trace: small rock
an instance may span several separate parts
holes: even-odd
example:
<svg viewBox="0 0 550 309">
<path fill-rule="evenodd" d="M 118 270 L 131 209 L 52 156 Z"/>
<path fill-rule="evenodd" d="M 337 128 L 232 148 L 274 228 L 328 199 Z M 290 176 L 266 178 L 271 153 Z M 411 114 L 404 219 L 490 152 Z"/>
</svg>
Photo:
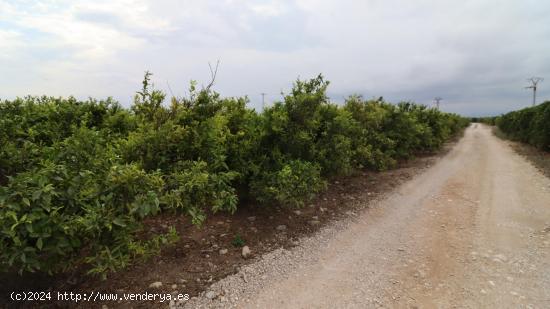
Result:
<svg viewBox="0 0 550 309">
<path fill-rule="evenodd" d="M 320 224 L 320 221 L 316 220 L 312 220 L 308 221 L 308 224 L 312 225 L 316 225 Z"/>
<path fill-rule="evenodd" d="M 246 259 L 247 258 L 251 255 L 251 251 L 249 247 L 248 246 L 244 246 L 242 249 L 242 257 Z"/>
<path fill-rule="evenodd" d="M 219 252 L 220 255 L 224 255 L 228 253 L 228 249 L 220 249 Z"/>
<path fill-rule="evenodd" d="M 287 229 L 286 225 L 280 225 L 275 228 L 279 231 L 285 231 Z"/>
<path fill-rule="evenodd" d="M 205 294 L 206 298 L 210 299 L 214 299 L 217 296 L 215 292 L 213 291 L 209 291 Z"/>
<path fill-rule="evenodd" d="M 108 306 L 106 305 L 102 305 L 102 309 L 108 309 Z"/>
<path fill-rule="evenodd" d="M 172 284 L 171 288 L 174 290 L 176 290 L 178 286 L 177 284 Z"/>
<path fill-rule="evenodd" d="M 499 260 L 505 262 L 507 261 L 507 257 L 501 254 L 496 254 L 498 255 L 494 255 L 494 258 Z"/>
<path fill-rule="evenodd" d="M 314 220 L 318 220 L 318 216 L 312 216 L 313 221 Z"/>
<path fill-rule="evenodd" d="M 71 285 L 76 285 L 77 283 L 77 278 L 73 277 L 68 279 L 67 280 L 66 282 Z"/>
<path fill-rule="evenodd" d="M 251 216 L 247 218 L 248 220 L 252 222 L 256 220 L 256 217 L 255 216 Z"/>
<path fill-rule="evenodd" d="M 156 282 L 154 282 L 149 285 L 150 288 L 158 288 L 162 287 L 162 282 L 158 281 Z"/>
<path fill-rule="evenodd" d="M 300 214 L 301 216 L 301 211 L 299 210 L 295 210 L 294 213 L 295 214 L 299 216 Z"/>
</svg>

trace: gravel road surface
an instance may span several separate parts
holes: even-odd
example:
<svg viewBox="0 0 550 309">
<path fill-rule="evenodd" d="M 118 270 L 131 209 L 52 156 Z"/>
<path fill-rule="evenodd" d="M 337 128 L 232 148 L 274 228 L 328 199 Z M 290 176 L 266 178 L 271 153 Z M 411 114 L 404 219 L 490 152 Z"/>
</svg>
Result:
<svg viewBox="0 0 550 309">
<path fill-rule="evenodd" d="M 290 250 L 277 250 L 265 255 L 236 274 L 212 285 L 210 290 L 184 304 L 185 308 L 235 307 L 242 308 L 512 308 L 550 308 L 550 181 L 523 158 L 515 153 L 506 142 L 494 137 L 489 127 L 473 123 L 458 144 L 432 167 L 367 207 L 361 213 L 327 227 L 314 236 L 301 240 L 298 246 Z"/>
</svg>

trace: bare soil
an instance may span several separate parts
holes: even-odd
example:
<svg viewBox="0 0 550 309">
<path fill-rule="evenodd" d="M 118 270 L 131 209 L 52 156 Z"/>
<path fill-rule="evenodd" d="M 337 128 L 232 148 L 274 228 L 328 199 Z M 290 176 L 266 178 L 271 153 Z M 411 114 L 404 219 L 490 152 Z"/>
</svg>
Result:
<svg viewBox="0 0 550 309">
<path fill-rule="evenodd" d="M 532 163 L 540 172 L 544 174 L 548 177 L 550 177 L 550 152 L 546 152 L 528 144 L 508 140 L 511 147 L 519 154 L 524 157 Z M 493 131 L 496 136 L 504 139 L 508 139 L 505 134 L 500 131 L 497 127 L 493 127 Z"/>
</svg>

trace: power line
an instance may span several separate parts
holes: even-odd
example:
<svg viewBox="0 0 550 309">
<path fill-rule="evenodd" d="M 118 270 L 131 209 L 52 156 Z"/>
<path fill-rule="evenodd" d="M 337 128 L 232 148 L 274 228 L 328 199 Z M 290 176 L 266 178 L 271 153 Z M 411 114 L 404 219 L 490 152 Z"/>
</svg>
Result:
<svg viewBox="0 0 550 309">
<path fill-rule="evenodd" d="M 436 97 L 434 98 L 435 104 L 437 109 L 439 110 L 440 105 L 440 101 L 444 100 L 440 97 Z"/>
<path fill-rule="evenodd" d="M 265 108 L 265 97 L 266 93 L 261 93 L 262 99 L 262 110 L 266 109 Z"/>
<path fill-rule="evenodd" d="M 536 92 L 538 83 L 543 81 L 544 79 L 540 77 L 532 77 L 527 79 L 527 81 L 531 83 L 531 86 L 525 87 L 527 89 L 533 89 L 533 106 L 536 105 Z"/>
</svg>

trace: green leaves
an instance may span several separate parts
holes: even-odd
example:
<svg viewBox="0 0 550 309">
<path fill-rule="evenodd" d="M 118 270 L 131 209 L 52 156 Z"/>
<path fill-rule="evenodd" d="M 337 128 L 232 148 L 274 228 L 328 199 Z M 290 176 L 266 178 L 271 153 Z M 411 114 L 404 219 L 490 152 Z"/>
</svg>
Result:
<svg viewBox="0 0 550 309">
<path fill-rule="evenodd" d="M 378 100 L 366 101 L 357 96 L 350 97 L 344 106 L 331 103 L 326 94 L 329 83 L 320 75 L 310 80 L 298 80 L 283 100 L 259 113 L 247 106 L 248 98 L 224 98 L 210 89 L 198 89 L 196 81 L 191 83 L 189 98 L 171 98 L 170 107 L 164 105 L 165 94 L 152 88 L 151 74 L 146 72 L 141 91 L 137 92 L 133 107 L 125 109 L 111 99 L 78 101 L 74 98 L 31 97 L 0 102 L 0 270 L 59 272 L 85 264 L 89 273 L 105 277 L 107 273 L 128 266 L 133 260 L 156 254 L 162 246 L 173 243 L 177 237 L 174 228 L 164 235 L 149 235 L 142 230 L 141 221 L 164 211 L 175 211 L 187 215 L 194 224 L 201 224 L 209 213 L 223 211 L 235 213 L 240 198 L 281 206 L 299 207 L 325 188 L 325 178 L 353 173 L 358 168 L 386 169 L 417 152 L 435 149 L 466 124 L 462 118 L 409 103 L 394 105 Z M 519 122 L 536 122 L 536 134 L 531 137 L 534 143 L 546 145 L 549 107 L 542 113 L 526 112 Z"/>
<path fill-rule="evenodd" d="M 496 118 L 496 123 L 500 130 L 513 139 L 534 145 L 536 147 L 543 150 L 550 151 L 550 101 L 546 102 L 533 107 L 526 108 L 516 111 L 511 112 Z"/>
<path fill-rule="evenodd" d="M 192 218 L 194 223 L 200 223 L 205 219 L 204 210 L 209 209 L 214 212 L 222 211 L 234 212 L 237 207 L 237 197 L 234 189 L 231 185 L 231 181 L 238 175 L 234 172 L 220 172 L 214 173 L 209 171 L 207 162 L 201 161 L 197 162 L 180 162 L 179 169 L 169 176 L 167 182 L 169 188 L 167 193 L 164 197 L 163 202 L 167 207 L 185 210 Z"/>
<path fill-rule="evenodd" d="M 419 152 L 431 151 L 438 148 L 451 136 L 467 125 L 468 121 L 457 115 L 443 113 L 435 109 L 429 109 L 424 106 L 416 105 L 409 102 L 401 102 L 397 106 L 387 103 L 380 99 L 376 100 L 364 100 L 358 96 L 350 96 L 346 102 L 344 109 L 349 111 L 358 124 L 353 142 L 355 151 L 355 160 L 358 164 L 377 170 L 382 170 L 392 167 L 399 159 L 406 159 Z"/>
<path fill-rule="evenodd" d="M 302 207 L 304 203 L 314 197 L 316 193 L 324 189 L 326 185 L 325 181 L 321 178 L 319 165 L 308 162 L 297 160 L 292 160 L 282 165 L 280 169 L 270 173 L 266 173 L 252 183 L 252 190 L 259 202 L 271 204 L 280 204 L 295 207 Z"/>
</svg>

